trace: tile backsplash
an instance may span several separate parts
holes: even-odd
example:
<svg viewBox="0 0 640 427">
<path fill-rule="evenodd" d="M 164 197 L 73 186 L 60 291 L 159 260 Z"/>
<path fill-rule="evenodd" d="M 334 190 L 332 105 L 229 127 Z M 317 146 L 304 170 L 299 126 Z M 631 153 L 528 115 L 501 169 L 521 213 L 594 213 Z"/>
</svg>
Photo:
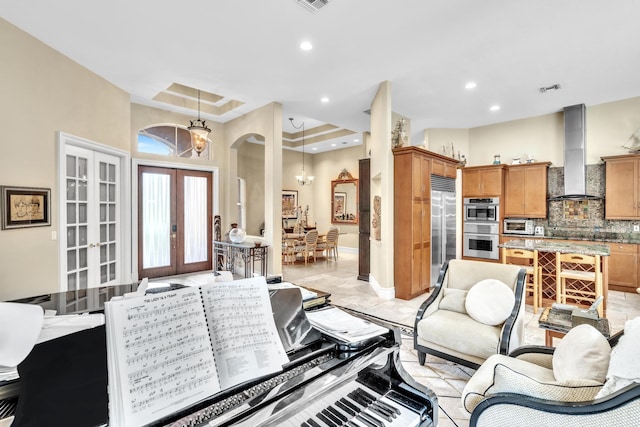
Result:
<svg viewBox="0 0 640 427">
<path fill-rule="evenodd" d="M 633 224 L 637 224 L 639 221 L 609 220 L 604 219 L 605 209 L 605 164 L 586 165 L 586 194 L 600 198 L 596 200 L 578 200 L 548 201 L 547 206 L 548 214 L 547 219 L 534 219 L 534 226 L 545 226 L 545 235 L 550 236 L 560 236 L 570 238 L 600 238 L 610 239 L 625 238 L 631 233 Z M 548 173 L 548 198 L 563 195 L 564 191 L 564 167 L 550 167 Z M 640 238 L 640 234 L 634 233 L 636 235 Z"/>
</svg>

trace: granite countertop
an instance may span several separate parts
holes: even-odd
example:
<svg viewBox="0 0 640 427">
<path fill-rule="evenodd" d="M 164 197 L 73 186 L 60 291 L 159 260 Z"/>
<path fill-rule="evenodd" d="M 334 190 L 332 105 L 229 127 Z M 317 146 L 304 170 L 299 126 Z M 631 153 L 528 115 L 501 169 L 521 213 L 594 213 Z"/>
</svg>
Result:
<svg viewBox="0 0 640 427">
<path fill-rule="evenodd" d="M 528 239 L 533 238 L 543 240 L 550 240 L 559 241 L 565 240 L 604 243 L 640 244 L 640 233 L 609 233 L 601 232 L 599 233 L 593 233 L 589 234 L 581 233 L 579 235 L 559 234 L 545 234 L 544 236 L 536 235 L 524 235 L 502 234 L 501 236 L 505 238 L 519 239 L 524 238 Z"/>
<path fill-rule="evenodd" d="M 589 235 L 572 236 L 558 235 L 548 235 L 543 237 L 537 236 L 535 237 L 538 238 L 557 240 L 577 240 L 597 242 L 608 243 L 619 243 L 640 244 L 640 233 L 594 233 Z"/>
<path fill-rule="evenodd" d="M 592 256 L 594 255 L 607 256 L 610 254 L 609 247 L 605 244 L 571 243 L 565 240 L 551 239 L 514 239 L 500 244 L 499 247 L 511 249 L 516 249 L 537 250 L 540 252 L 550 252 L 575 253 Z"/>
</svg>

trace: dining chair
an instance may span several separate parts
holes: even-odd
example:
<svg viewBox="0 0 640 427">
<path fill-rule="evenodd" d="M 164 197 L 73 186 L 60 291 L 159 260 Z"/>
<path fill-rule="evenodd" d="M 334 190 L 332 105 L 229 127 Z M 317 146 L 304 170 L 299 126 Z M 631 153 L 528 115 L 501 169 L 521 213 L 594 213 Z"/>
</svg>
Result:
<svg viewBox="0 0 640 427">
<path fill-rule="evenodd" d="M 307 232 L 303 240 L 295 243 L 294 250 L 294 254 L 303 254 L 306 265 L 312 255 L 315 263 L 316 257 L 315 253 L 318 236 L 318 232 L 316 228 Z"/>
<path fill-rule="evenodd" d="M 282 260 L 283 264 L 294 264 L 295 260 L 295 245 L 293 241 L 287 238 L 287 234 L 283 229 L 282 236 Z"/>
<path fill-rule="evenodd" d="M 502 248 L 502 263 L 520 265 L 526 270 L 525 287 L 525 294 L 532 293 L 533 301 L 533 308 L 534 314 L 537 314 L 538 308 L 542 306 L 542 294 L 541 289 L 542 273 L 542 269 L 538 264 L 538 250 L 528 250 L 508 248 Z"/>
<path fill-rule="evenodd" d="M 329 257 L 332 253 L 335 261 L 338 256 L 337 251 L 337 244 L 339 231 L 337 227 L 332 226 L 327 233 L 325 238 L 324 249 L 326 254 L 327 260 Z"/>
<path fill-rule="evenodd" d="M 601 257 L 597 255 L 592 256 L 575 253 L 564 253 L 556 252 L 556 301 L 560 303 L 566 303 L 568 299 L 591 304 L 603 294 L 603 282 L 601 266 Z M 597 309 L 599 316 L 603 316 L 603 304 L 600 304 Z M 573 281 L 572 286 L 567 287 L 567 280 Z"/>
</svg>

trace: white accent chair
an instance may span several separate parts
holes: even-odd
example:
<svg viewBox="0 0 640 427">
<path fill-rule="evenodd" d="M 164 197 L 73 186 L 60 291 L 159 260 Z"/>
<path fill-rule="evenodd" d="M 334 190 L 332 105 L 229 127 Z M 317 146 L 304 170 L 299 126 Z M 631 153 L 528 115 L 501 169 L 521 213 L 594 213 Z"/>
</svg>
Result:
<svg viewBox="0 0 640 427">
<path fill-rule="evenodd" d="M 524 290 L 525 270 L 517 266 L 486 262 L 453 259 L 443 264 L 437 283 L 429 297 L 418 310 L 415 321 L 414 336 L 414 347 L 418 352 L 419 364 L 424 364 L 427 353 L 476 369 L 492 354 L 507 354 L 524 343 Z M 506 312 L 501 321 L 486 324 L 475 319 L 467 310 L 469 303 L 467 296 L 474 285 L 493 279 L 502 283 L 501 287 L 512 290 L 511 301 L 503 304 L 502 313 Z M 486 310 L 488 314 L 499 304 L 498 298 L 505 293 L 504 288 L 502 293 L 493 299 L 493 295 L 485 295 L 486 307 L 475 307 L 474 312 Z"/>
<path fill-rule="evenodd" d="M 640 426 L 640 375 L 637 369 L 640 325 L 635 324 L 635 332 L 626 333 L 628 328 L 607 340 L 601 337 L 604 345 L 578 335 L 577 341 L 569 342 L 561 349 L 562 340 L 558 347 L 524 346 L 508 355 L 494 355 L 481 366 L 466 385 L 461 397 L 463 406 L 471 415 L 469 426 L 511 427 L 535 425 L 572 427 L 595 426 Z M 573 371 L 567 379 L 566 371 Z M 568 333 L 562 341 L 569 339 Z M 580 325 L 584 333 L 585 325 Z M 561 359 L 559 365 L 556 357 Z"/>
</svg>

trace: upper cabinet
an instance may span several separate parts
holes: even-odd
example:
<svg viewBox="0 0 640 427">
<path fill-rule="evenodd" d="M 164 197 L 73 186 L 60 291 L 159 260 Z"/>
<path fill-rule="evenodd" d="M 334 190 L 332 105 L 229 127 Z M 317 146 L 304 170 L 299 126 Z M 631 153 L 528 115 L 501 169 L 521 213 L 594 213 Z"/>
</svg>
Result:
<svg viewBox="0 0 640 427">
<path fill-rule="evenodd" d="M 634 154 L 630 155 L 625 155 L 605 157 L 602 158 L 606 165 L 605 169 L 606 173 L 605 216 L 606 219 L 640 219 L 640 185 L 639 181 L 640 175 L 640 155 Z"/>
<path fill-rule="evenodd" d="M 502 194 L 504 165 L 490 165 L 488 166 L 480 166 L 466 167 L 462 169 L 462 197 L 500 197 Z"/>
<path fill-rule="evenodd" d="M 539 218 L 546 218 L 547 210 L 547 177 L 549 162 L 541 162 L 537 163 L 532 163 L 506 166 L 505 177 L 504 208 L 504 217 L 510 217 Z"/>
<path fill-rule="evenodd" d="M 457 174 L 457 168 L 460 162 L 454 162 L 447 160 L 441 160 L 433 158 L 432 161 L 432 168 L 431 172 L 432 174 L 455 179 Z"/>
</svg>

